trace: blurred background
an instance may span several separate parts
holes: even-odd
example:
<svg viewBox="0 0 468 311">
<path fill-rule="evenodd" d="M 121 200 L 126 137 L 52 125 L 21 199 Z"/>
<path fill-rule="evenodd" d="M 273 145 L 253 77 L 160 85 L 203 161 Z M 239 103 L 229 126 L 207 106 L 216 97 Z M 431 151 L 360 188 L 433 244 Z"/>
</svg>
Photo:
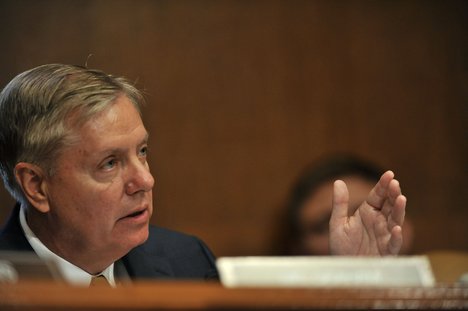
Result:
<svg viewBox="0 0 468 311">
<path fill-rule="evenodd" d="M 267 255 L 278 229 L 276 224 L 292 184 L 309 163 L 337 152 L 351 153 L 370 160 L 395 172 L 408 198 L 408 211 L 415 229 L 414 253 L 437 249 L 468 250 L 467 164 L 468 42 L 468 1 L 133 1 L 1 0 L 0 5 L 0 82 L 1 88 L 20 72 L 45 63 L 59 62 L 84 65 L 127 77 L 146 93 L 148 104 L 144 112 L 144 121 L 150 133 L 150 166 L 156 178 L 154 224 L 197 235 L 207 242 L 217 256 L 236 255 Z M 5 220 L 14 203 L 2 187 L 0 191 L 0 223 Z"/>
</svg>

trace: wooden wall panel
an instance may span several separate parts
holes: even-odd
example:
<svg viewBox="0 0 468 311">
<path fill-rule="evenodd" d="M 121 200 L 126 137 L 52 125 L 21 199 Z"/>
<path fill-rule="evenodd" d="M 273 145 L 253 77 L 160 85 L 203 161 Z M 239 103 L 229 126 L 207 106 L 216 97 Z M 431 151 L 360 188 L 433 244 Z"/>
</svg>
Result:
<svg viewBox="0 0 468 311">
<path fill-rule="evenodd" d="M 374 160 L 396 172 L 409 198 L 408 209 L 416 227 L 415 252 L 444 248 L 468 250 L 467 208 L 465 200 L 467 163 L 466 135 L 468 6 L 466 2 L 412 1 L 129 1 L 7 1 L 0 2 L 0 72 L 0 85 L 4 85 L 17 73 L 41 64 L 53 62 L 84 64 L 135 80 L 147 94 L 148 102 L 143 118 L 151 134 L 150 164 L 157 180 L 154 223 L 201 236 L 218 255 L 242 255 L 267 254 L 273 233 L 274 223 L 291 184 L 304 166 L 320 157 L 337 152 L 351 152 Z M 4 219 L 12 202 L 4 190 L 0 195 L 1 208 L 0 217 Z"/>
</svg>

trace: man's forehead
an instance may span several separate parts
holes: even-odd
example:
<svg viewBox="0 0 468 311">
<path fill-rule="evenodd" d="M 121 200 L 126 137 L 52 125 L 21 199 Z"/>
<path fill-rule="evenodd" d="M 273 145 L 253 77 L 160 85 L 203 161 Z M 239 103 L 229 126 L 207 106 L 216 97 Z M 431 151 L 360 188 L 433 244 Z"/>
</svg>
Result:
<svg viewBox="0 0 468 311">
<path fill-rule="evenodd" d="M 93 148 L 99 147 L 104 149 L 121 148 L 120 145 L 146 143 L 148 139 L 148 133 L 145 128 L 139 113 L 132 103 L 125 97 L 121 97 L 107 108 L 98 113 L 82 124 L 75 126 L 74 134 L 76 143 Z"/>
</svg>

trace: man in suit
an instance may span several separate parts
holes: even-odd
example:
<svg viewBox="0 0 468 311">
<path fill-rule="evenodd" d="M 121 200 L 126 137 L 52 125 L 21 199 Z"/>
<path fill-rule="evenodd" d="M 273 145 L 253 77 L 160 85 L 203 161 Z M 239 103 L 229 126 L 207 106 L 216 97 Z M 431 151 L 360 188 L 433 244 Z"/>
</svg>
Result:
<svg viewBox="0 0 468 311">
<path fill-rule="evenodd" d="M 152 192 L 154 181 L 147 163 L 148 134 L 142 122 L 140 112 L 143 101 L 142 94 L 123 78 L 115 77 L 100 71 L 70 65 L 52 64 L 37 67 L 18 75 L 4 89 L 0 95 L 0 172 L 6 187 L 19 204 L 0 236 L 0 249 L 34 251 L 39 257 L 55 261 L 67 282 L 87 285 L 94 277 L 103 276 L 114 287 L 119 278 L 163 277 L 172 278 L 217 278 L 217 273 L 211 252 L 199 239 L 149 225 L 152 209 Z M 402 238 L 401 231 L 406 201 L 392 172 L 388 171 L 381 178 L 364 202 L 352 217 L 348 216 L 348 192 L 345 184 L 339 180 L 335 183 L 334 208 L 330 223 L 330 245 L 333 254 L 385 255 L 398 253 Z"/>
</svg>

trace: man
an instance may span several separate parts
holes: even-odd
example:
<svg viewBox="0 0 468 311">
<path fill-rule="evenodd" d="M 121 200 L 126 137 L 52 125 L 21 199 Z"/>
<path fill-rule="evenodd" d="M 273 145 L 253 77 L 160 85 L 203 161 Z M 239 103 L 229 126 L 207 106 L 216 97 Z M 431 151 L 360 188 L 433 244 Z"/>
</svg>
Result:
<svg viewBox="0 0 468 311">
<path fill-rule="evenodd" d="M 217 274 L 212 254 L 199 239 L 148 225 L 152 211 L 152 191 L 154 180 L 149 170 L 147 159 L 148 134 L 141 120 L 140 111 L 143 99 L 140 93 L 126 80 L 98 71 L 76 66 L 53 64 L 38 67 L 18 75 L 5 87 L 0 96 L 0 170 L 6 187 L 19 203 L 0 236 L 0 249 L 34 251 L 41 257 L 55 260 L 67 282 L 88 285 L 94 277 L 101 275 L 113 286 L 123 277 L 138 278 L 216 278 Z M 353 217 L 348 217 L 348 195 L 346 185 L 340 181 L 335 182 L 334 209 L 330 222 L 331 248 L 333 254 L 385 255 L 398 253 L 402 240 L 401 229 L 406 201 L 391 171 L 385 173 Z"/>
<path fill-rule="evenodd" d="M 89 284 L 93 276 L 102 274 L 114 286 L 122 277 L 210 278 L 217 276 L 213 258 L 209 250 L 198 239 L 158 228 L 148 227 L 152 209 L 152 190 L 154 182 L 147 163 L 147 147 L 148 135 L 142 123 L 139 112 L 143 99 L 138 91 L 125 80 L 80 67 L 61 65 L 45 65 L 20 74 L 7 85 L 0 96 L 0 170 L 7 188 L 20 204 L 22 208 L 16 208 L 9 222 L 0 237 L 0 249 L 35 251 L 41 257 L 55 261 L 66 280 L 74 284 Z"/>
</svg>

